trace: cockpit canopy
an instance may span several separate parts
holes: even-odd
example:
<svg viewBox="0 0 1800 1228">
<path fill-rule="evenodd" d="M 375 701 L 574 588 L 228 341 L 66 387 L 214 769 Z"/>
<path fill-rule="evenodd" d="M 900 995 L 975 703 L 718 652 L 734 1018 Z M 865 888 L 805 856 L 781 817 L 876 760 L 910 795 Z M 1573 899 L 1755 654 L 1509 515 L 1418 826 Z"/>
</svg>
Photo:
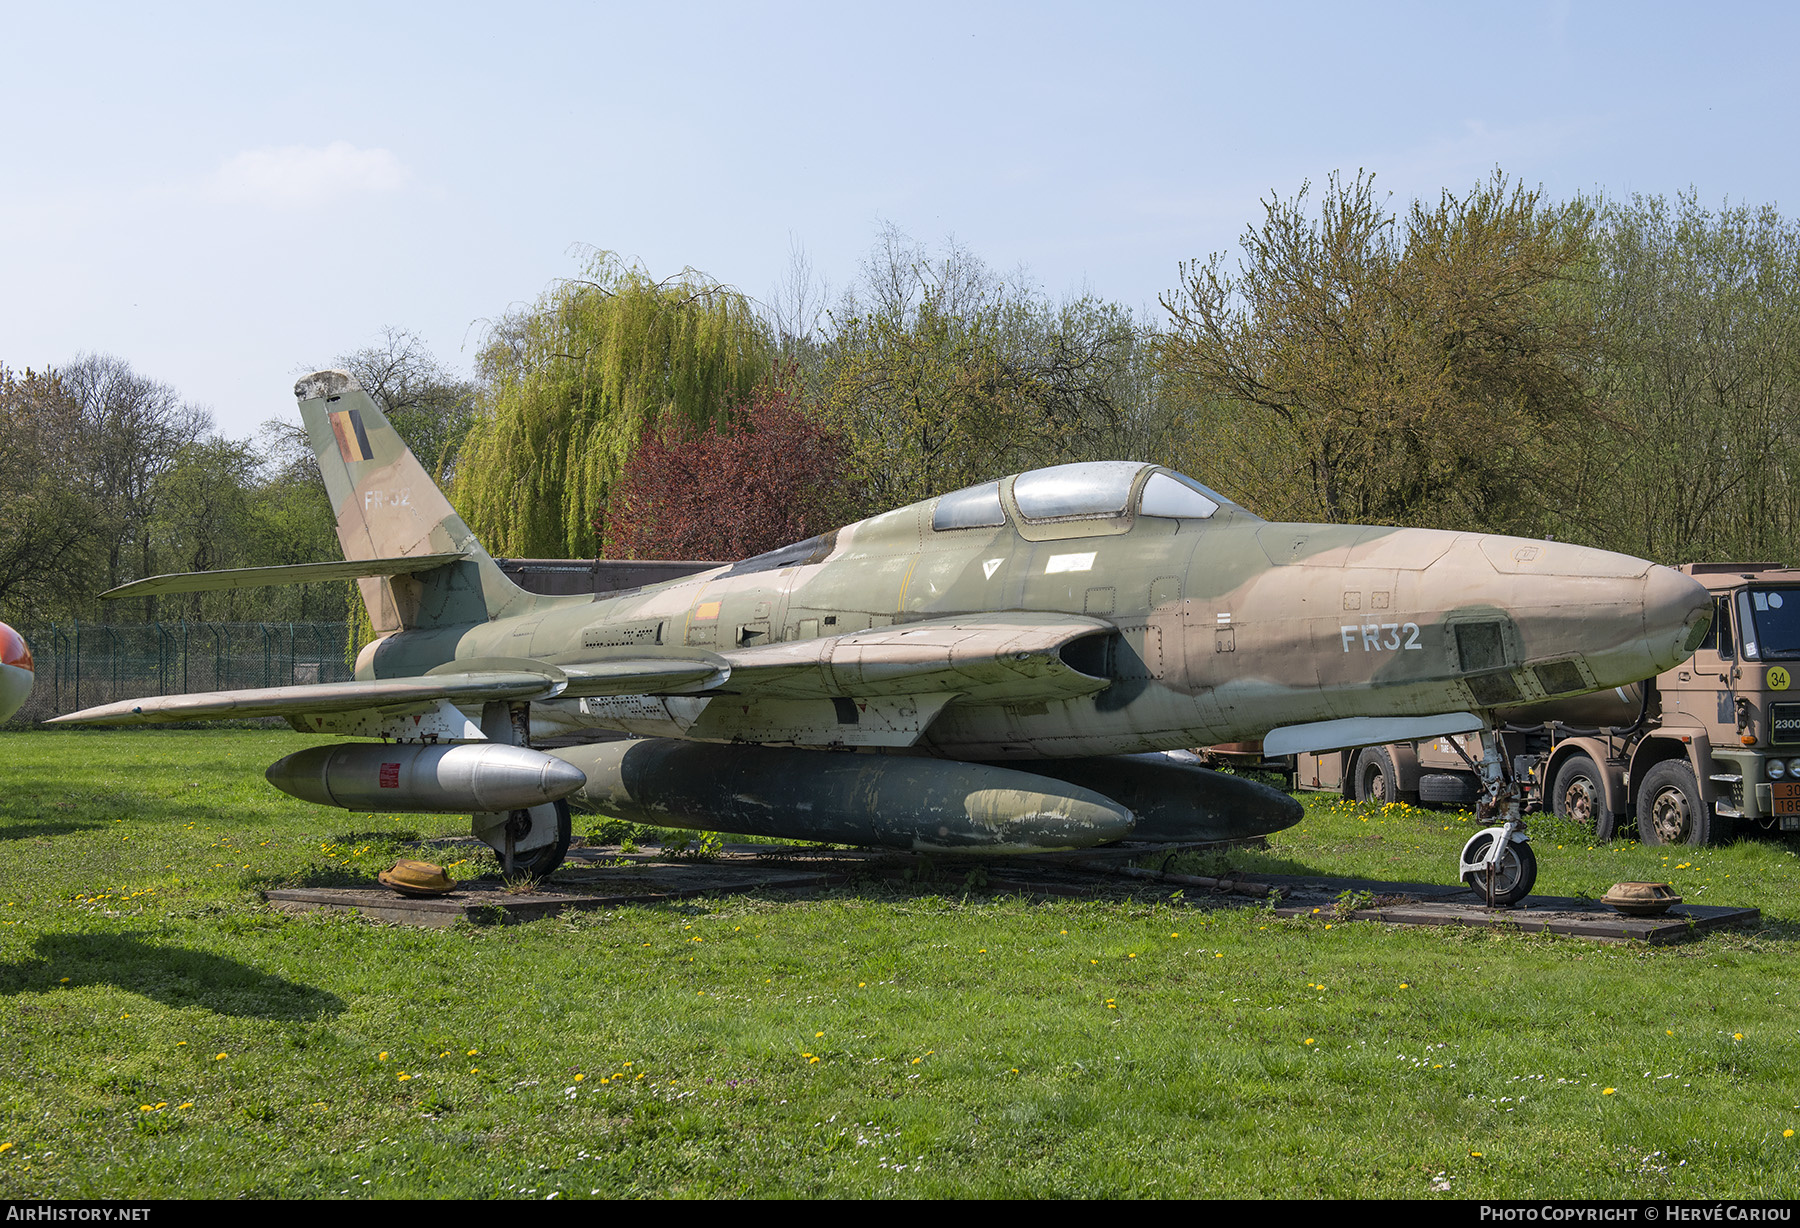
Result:
<svg viewBox="0 0 1800 1228">
<path fill-rule="evenodd" d="M 1064 464 L 1026 472 L 1010 479 L 1012 500 L 1021 518 L 1032 523 L 1124 518 L 1130 514 L 1135 493 L 1137 515 L 1177 519 L 1208 519 L 1231 502 L 1202 484 L 1177 473 L 1141 462 L 1105 461 Z M 933 512 L 934 530 L 1001 526 L 1008 520 L 1000 492 L 1005 479 L 969 487 L 939 497 Z"/>
</svg>

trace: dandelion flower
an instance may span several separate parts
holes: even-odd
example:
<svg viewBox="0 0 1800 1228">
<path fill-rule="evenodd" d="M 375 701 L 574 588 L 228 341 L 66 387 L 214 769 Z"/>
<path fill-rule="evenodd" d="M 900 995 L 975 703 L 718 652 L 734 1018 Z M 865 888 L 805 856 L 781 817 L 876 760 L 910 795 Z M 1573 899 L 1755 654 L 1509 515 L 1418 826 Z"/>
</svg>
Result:
<svg viewBox="0 0 1800 1228">
<path fill-rule="evenodd" d="M 1315 1044 L 1315 1039 L 1310 1037 L 1309 1037 L 1304 1040 L 1304 1045 L 1309 1046 Z"/>
<path fill-rule="evenodd" d="M 215 1060 L 223 1060 L 227 1058 L 228 1054 L 225 1052 L 220 1052 L 215 1055 Z"/>
<path fill-rule="evenodd" d="M 382 1061 L 384 1062 L 389 1059 L 389 1054 L 387 1051 L 383 1051 L 378 1054 L 378 1061 Z"/>
<path fill-rule="evenodd" d="M 1744 1034 L 1740 1032 L 1733 1034 L 1733 1039 L 1739 1041 L 1744 1040 Z"/>
<path fill-rule="evenodd" d="M 1616 1089 L 1611 1087 L 1603 1088 L 1602 1095 L 1611 1095 L 1616 1093 Z"/>
</svg>

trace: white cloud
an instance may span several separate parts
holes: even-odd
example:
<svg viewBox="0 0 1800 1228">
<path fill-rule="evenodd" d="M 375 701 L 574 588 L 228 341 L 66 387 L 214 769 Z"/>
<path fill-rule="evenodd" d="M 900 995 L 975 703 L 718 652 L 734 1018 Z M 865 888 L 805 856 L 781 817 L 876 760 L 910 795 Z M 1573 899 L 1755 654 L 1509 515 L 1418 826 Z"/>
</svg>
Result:
<svg viewBox="0 0 1800 1228">
<path fill-rule="evenodd" d="M 226 160 L 204 182 L 203 195 L 220 203 L 261 205 L 285 208 L 305 208 L 346 196 L 392 192 L 400 188 L 409 176 L 408 169 L 386 148 L 360 149 L 345 141 L 337 141 L 323 147 L 292 146 L 268 147 L 242 152 Z"/>
</svg>

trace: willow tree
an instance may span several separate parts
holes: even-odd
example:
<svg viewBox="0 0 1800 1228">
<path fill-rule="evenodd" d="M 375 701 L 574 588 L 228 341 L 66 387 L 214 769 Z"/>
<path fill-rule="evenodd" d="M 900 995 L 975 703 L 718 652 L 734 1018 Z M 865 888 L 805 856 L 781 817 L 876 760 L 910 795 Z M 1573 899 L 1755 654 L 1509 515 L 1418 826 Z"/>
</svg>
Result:
<svg viewBox="0 0 1800 1228">
<path fill-rule="evenodd" d="M 773 344 L 746 297 L 687 271 L 677 278 L 655 282 L 641 269 L 602 251 L 590 259 L 583 278 L 557 282 L 529 308 L 508 315 L 492 328 L 480 364 L 490 389 L 490 409 L 469 434 L 460 458 L 453 499 L 472 528 L 493 553 L 517 557 L 584 557 L 601 553 L 607 501 L 632 452 L 646 433 L 675 419 L 706 426 L 749 399 L 771 372 Z"/>
</svg>

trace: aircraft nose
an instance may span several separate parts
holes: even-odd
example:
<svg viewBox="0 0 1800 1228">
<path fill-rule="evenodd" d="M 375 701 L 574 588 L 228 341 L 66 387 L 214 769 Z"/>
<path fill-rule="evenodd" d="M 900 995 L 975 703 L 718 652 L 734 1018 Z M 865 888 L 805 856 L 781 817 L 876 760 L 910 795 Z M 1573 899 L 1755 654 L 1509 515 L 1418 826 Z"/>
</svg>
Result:
<svg viewBox="0 0 1800 1228">
<path fill-rule="evenodd" d="M 1646 645 L 1655 661 L 1655 672 L 1671 668 L 1690 657 L 1704 638 L 1712 620 L 1714 607 L 1712 597 L 1700 583 L 1672 568 L 1658 565 L 1650 567 L 1643 580 L 1643 622 Z"/>
</svg>

